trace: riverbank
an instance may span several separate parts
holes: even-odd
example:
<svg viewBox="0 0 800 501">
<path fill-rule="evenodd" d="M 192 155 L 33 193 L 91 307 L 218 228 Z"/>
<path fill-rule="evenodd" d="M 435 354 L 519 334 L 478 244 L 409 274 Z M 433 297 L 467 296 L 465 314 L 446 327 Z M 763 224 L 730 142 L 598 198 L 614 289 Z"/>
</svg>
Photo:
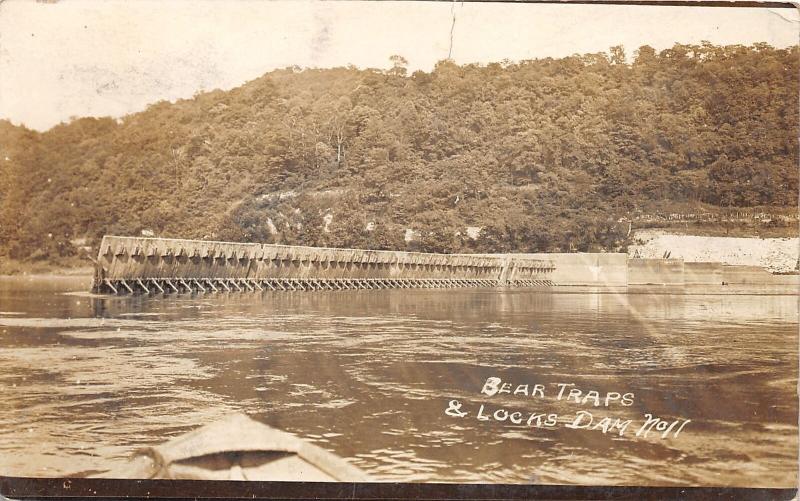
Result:
<svg viewBox="0 0 800 501">
<path fill-rule="evenodd" d="M 634 244 L 628 247 L 628 258 L 655 259 L 669 258 L 682 260 L 687 263 L 719 263 L 723 265 L 734 266 L 760 267 L 771 273 L 791 273 L 797 270 L 798 260 L 800 256 L 800 241 L 797 237 L 789 238 L 732 237 L 694 235 L 683 235 L 661 230 L 636 230 L 633 235 Z"/>
<path fill-rule="evenodd" d="M 93 267 L 91 263 L 84 259 L 73 258 L 57 261 L 59 262 L 39 261 L 23 261 L 2 257 L 0 260 L 0 277 L 25 276 L 92 276 L 93 272 Z"/>
</svg>

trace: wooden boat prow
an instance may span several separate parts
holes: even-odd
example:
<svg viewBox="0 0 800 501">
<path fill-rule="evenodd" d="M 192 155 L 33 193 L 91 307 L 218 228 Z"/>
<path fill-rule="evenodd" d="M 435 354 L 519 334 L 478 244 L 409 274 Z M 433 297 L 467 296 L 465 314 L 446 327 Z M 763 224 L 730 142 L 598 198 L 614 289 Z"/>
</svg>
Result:
<svg viewBox="0 0 800 501">
<path fill-rule="evenodd" d="M 100 475 L 106 478 L 173 479 L 289 481 L 331 482 L 335 481 L 366 482 L 372 480 L 365 472 L 338 456 L 293 435 L 258 422 L 243 414 L 239 413 L 217 422 L 199 428 L 156 447 L 149 447 L 138 450 L 127 465 Z"/>
</svg>

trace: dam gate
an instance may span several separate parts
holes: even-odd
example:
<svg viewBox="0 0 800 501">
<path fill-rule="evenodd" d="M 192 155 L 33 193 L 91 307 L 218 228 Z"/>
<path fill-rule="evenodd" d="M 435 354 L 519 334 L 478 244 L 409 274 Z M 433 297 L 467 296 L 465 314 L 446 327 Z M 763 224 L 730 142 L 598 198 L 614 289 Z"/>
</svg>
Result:
<svg viewBox="0 0 800 501">
<path fill-rule="evenodd" d="M 555 267 L 551 261 L 506 255 L 447 254 L 332 248 L 157 238 L 105 236 L 100 246 L 92 287 L 92 292 L 111 294 L 135 294 L 199 292 L 330 290 L 405 288 L 450 288 L 473 287 L 530 287 L 555 285 L 549 278 Z"/>
</svg>

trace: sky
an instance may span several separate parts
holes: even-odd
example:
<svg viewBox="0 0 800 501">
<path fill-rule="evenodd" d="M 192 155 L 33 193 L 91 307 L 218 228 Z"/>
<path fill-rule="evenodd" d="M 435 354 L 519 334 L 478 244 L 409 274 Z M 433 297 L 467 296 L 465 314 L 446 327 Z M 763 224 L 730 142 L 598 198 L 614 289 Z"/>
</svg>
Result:
<svg viewBox="0 0 800 501">
<path fill-rule="evenodd" d="M 191 97 L 198 92 L 236 87 L 271 70 L 291 66 L 326 68 L 351 64 L 361 68 L 390 68 L 389 57 L 398 53 L 409 61 L 408 69 L 430 71 L 436 62 L 449 56 L 458 64 L 510 61 L 605 51 L 613 45 L 624 45 L 629 56 L 642 44 L 661 50 L 679 43 L 751 44 L 765 41 L 778 48 L 798 44 L 800 17 L 797 9 L 686 7 L 626 5 L 590 5 L 482 3 L 436 1 L 400 2 L 349 1 L 345 2 L 225 0 L 151 0 L 72 0 L 48 1 L 6 0 L 0 4 L 0 118 L 41 131 L 76 116 L 121 116 L 144 109 L 153 102 Z"/>
</svg>

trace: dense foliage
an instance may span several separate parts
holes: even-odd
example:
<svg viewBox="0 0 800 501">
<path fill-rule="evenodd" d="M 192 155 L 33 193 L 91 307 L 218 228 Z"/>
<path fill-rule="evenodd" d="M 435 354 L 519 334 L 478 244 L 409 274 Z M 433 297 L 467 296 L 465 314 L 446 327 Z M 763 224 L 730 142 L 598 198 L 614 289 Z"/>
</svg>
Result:
<svg viewBox="0 0 800 501">
<path fill-rule="evenodd" d="M 461 66 L 442 60 L 431 73 L 406 74 L 404 59 L 395 55 L 391 71 L 289 68 L 272 72 L 231 91 L 214 91 L 174 103 L 161 102 L 121 120 L 81 118 L 40 133 L 0 121 L 0 252 L 16 258 L 58 256 L 75 252 L 71 240 L 151 230 L 160 236 L 437 251 L 611 250 L 622 247 L 628 227 L 620 218 L 670 204 L 701 204 L 705 207 L 796 206 L 798 191 L 798 48 L 776 49 L 764 44 L 722 47 L 678 45 L 659 53 L 644 45 L 628 61 L 621 46 L 598 54 L 497 64 Z"/>
</svg>

